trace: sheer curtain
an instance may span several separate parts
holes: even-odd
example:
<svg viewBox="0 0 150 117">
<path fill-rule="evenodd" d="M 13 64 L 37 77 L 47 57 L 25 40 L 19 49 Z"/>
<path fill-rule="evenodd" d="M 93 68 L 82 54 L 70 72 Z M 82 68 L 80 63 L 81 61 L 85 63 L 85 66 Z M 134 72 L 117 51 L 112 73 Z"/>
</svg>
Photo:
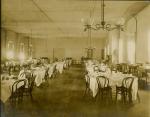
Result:
<svg viewBox="0 0 150 117">
<path fill-rule="evenodd" d="M 133 64 L 135 63 L 135 34 L 133 33 L 128 33 L 126 34 L 127 40 L 127 59 L 128 63 Z"/>
<path fill-rule="evenodd" d="M 148 32 L 148 61 L 150 64 L 150 29 Z"/>
<path fill-rule="evenodd" d="M 125 37 L 124 39 L 124 33 L 122 32 L 120 32 L 119 45 L 119 63 L 121 63 L 125 62 L 124 55 L 125 57 L 124 53 L 125 54 L 124 48 L 125 50 L 124 45 L 124 41 Z"/>
</svg>

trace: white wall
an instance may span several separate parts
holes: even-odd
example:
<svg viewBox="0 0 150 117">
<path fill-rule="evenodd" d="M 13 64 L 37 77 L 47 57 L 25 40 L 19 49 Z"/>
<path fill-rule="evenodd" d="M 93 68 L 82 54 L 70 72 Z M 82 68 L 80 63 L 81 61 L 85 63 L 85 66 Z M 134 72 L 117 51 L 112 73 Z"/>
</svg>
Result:
<svg viewBox="0 0 150 117">
<path fill-rule="evenodd" d="M 135 21 L 136 22 L 135 18 L 131 18 L 127 23 L 127 31 L 126 31 L 128 47 L 128 51 L 127 55 L 128 57 L 128 61 L 132 62 L 141 63 L 150 62 L 150 35 L 149 37 L 150 33 L 150 14 L 149 16 L 150 10 L 150 6 L 149 6 L 145 8 L 140 12 L 138 13 L 136 17 L 137 19 L 137 39 L 136 36 L 136 32 L 135 34 L 136 30 L 136 25 Z"/>
<path fill-rule="evenodd" d="M 126 47 L 127 50 L 126 55 L 126 61 L 129 63 L 134 64 L 136 59 L 135 56 L 135 51 L 136 37 L 136 22 L 135 18 L 132 18 L 127 22 L 126 27 L 126 33 L 125 31 L 126 35 L 125 33 Z"/>
<path fill-rule="evenodd" d="M 76 59 L 80 59 L 82 56 L 86 56 L 86 49 L 84 49 L 88 47 L 87 42 L 87 38 L 72 38 L 68 39 L 62 38 L 57 38 L 55 39 L 36 39 L 34 40 L 35 44 L 35 46 L 34 50 L 36 50 L 35 55 L 35 57 L 39 57 L 46 56 L 52 59 L 53 57 L 53 47 L 55 51 L 54 56 L 58 58 L 61 58 L 63 57 L 62 53 L 63 54 L 64 53 L 64 56 L 65 57 L 71 57 Z M 105 43 L 105 39 L 95 38 L 96 39 L 92 39 L 92 46 L 95 47 L 94 58 L 101 58 L 101 50 L 104 49 Z M 63 50 L 64 52 L 59 52 L 58 51 L 59 50 Z M 57 53 L 56 52 L 57 49 Z M 60 57 L 59 56 L 60 54 Z"/>
<path fill-rule="evenodd" d="M 136 51 L 136 62 L 150 62 L 150 5 L 147 7 L 137 15 L 138 25 L 137 36 Z"/>
<path fill-rule="evenodd" d="M 106 48 L 107 52 L 105 53 L 108 53 L 112 55 L 112 62 L 115 63 L 122 63 L 127 62 L 132 64 L 137 63 L 141 63 L 150 62 L 150 14 L 149 16 L 150 10 L 150 6 L 147 7 L 137 14 L 137 34 L 136 31 L 136 22 L 135 18 L 131 18 L 127 23 L 126 21 L 125 31 L 123 32 L 118 33 L 117 30 L 111 31 L 110 30 L 108 38 L 107 40 L 109 40 Z"/>
<path fill-rule="evenodd" d="M 108 40 L 107 38 L 108 42 L 108 43 L 107 47 L 108 45 L 107 49 L 108 53 L 107 51 L 108 55 L 112 55 L 112 63 L 118 63 L 119 59 L 118 60 L 119 54 L 119 31 L 117 30 L 112 30 L 114 31 L 110 31 L 108 35 Z"/>
<path fill-rule="evenodd" d="M 13 31 L 2 28 L 1 31 L 1 52 L 2 54 L 1 59 L 3 60 L 7 59 L 7 54 L 11 51 L 14 55 L 14 57 L 12 58 L 17 59 L 19 58 L 20 48 L 20 43 L 24 43 L 24 52 L 26 59 L 28 58 L 29 50 L 28 45 L 29 47 L 29 37 L 27 37 L 22 34 L 17 33 Z M 8 50 L 8 44 L 10 41 L 14 44 L 11 45 L 15 46 L 10 50 Z M 31 42 L 33 46 L 34 46 L 33 43 L 34 42 Z"/>
<path fill-rule="evenodd" d="M 33 46 L 33 57 L 37 58 L 40 57 L 48 57 L 52 59 L 53 57 L 53 48 L 54 50 L 54 57 L 61 58 L 67 57 L 71 57 L 76 59 L 80 59 L 83 56 L 87 57 L 86 56 L 86 50 L 85 48 L 89 47 L 87 43 L 89 39 L 85 38 L 61 38 L 45 39 L 41 39 L 33 38 L 32 37 L 31 42 Z M 18 59 L 19 55 L 19 53 L 20 43 L 24 43 L 25 47 L 24 46 L 25 52 L 25 56 L 27 59 L 28 55 L 29 37 L 27 37 L 21 34 L 6 29 L 2 29 L 1 32 L 2 35 L 1 36 L 2 41 L 1 45 L 2 49 L 1 48 L 2 55 L 2 59 L 6 59 L 7 47 L 9 41 L 12 41 L 14 45 L 14 50 L 13 50 L 15 58 L 16 59 Z M 96 48 L 95 49 L 94 54 L 94 58 L 96 58 L 100 59 L 101 57 L 101 50 L 104 49 L 105 43 L 105 39 L 98 38 L 94 38 L 93 40 L 92 38 L 92 47 Z"/>
</svg>

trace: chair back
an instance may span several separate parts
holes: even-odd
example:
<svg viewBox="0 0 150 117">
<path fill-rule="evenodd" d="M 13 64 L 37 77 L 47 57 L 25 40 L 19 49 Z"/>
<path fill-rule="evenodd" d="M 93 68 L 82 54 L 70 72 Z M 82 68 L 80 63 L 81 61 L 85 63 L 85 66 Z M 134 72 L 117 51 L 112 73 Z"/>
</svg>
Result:
<svg viewBox="0 0 150 117">
<path fill-rule="evenodd" d="M 132 87 L 132 85 L 134 81 L 134 77 L 127 77 L 125 78 L 124 78 L 122 82 L 122 86 L 124 86 L 126 88 L 131 89 Z"/>
<path fill-rule="evenodd" d="M 33 88 L 35 81 L 35 77 L 37 76 L 33 75 L 33 74 L 32 72 L 30 78 L 28 78 L 28 86 L 29 90 L 31 90 L 32 92 Z"/>
<path fill-rule="evenodd" d="M 137 73 L 137 77 L 140 78 L 142 77 L 143 69 L 139 67 L 138 66 Z"/>
<path fill-rule="evenodd" d="M 57 73 L 57 69 L 56 66 L 58 65 L 54 65 L 53 69 L 53 73 Z"/>
<path fill-rule="evenodd" d="M 12 86 L 12 95 L 16 92 L 22 91 L 23 92 L 26 85 L 26 80 L 24 79 L 19 80 L 15 81 L 13 85 Z"/>
<path fill-rule="evenodd" d="M 128 64 L 124 63 L 122 65 L 121 63 L 121 68 L 123 73 L 128 73 L 129 71 Z"/>
<path fill-rule="evenodd" d="M 98 85 L 99 88 L 104 88 L 109 86 L 109 79 L 104 76 L 99 76 L 96 78 Z"/>
<path fill-rule="evenodd" d="M 116 64 L 116 67 L 117 71 L 121 72 L 122 70 L 121 64 Z"/>
<path fill-rule="evenodd" d="M 90 85 L 90 78 L 88 74 L 85 75 L 86 83 L 86 87 L 89 87 Z"/>
<path fill-rule="evenodd" d="M 46 80 L 49 76 L 49 72 L 48 74 L 49 68 L 49 66 L 46 70 L 45 74 L 45 78 Z"/>
<path fill-rule="evenodd" d="M 21 73 L 19 73 L 18 78 L 18 79 L 22 79 L 30 77 L 30 73 L 25 71 L 21 72 L 20 70 Z"/>
</svg>

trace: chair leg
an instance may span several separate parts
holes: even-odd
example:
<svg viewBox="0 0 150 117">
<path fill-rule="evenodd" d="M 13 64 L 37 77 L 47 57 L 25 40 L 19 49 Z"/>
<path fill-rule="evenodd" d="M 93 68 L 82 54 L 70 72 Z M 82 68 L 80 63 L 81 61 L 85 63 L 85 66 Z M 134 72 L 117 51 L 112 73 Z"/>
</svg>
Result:
<svg viewBox="0 0 150 117">
<path fill-rule="evenodd" d="M 85 89 L 83 97 L 85 97 L 85 96 L 87 92 L 87 86 L 86 89 Z"/>
<path fill-rule="evenodd" d="M 101 96 L 100 94 L 101 100 L 102 102 L 103 98 L 103 91 L 101 91 Z"/>
<path fill-rule="evenodd" d="M 14 108 L 16 105 L 16 97 L 13 96 L 15 95 L 12 96 L 10 102 L 11 100 L 11 104 Z"/>
<path fill-rule="evenodd" d="M 99 89 L 96 96 L 96 99 L 99 100 L 99 98 L 101 98 L 101 93 Z M 100 100 L 101 100 L 101 99 Z"/>
<path fill-rule="evenodd" d="M 132 103 L 132 93 L 130 92 L 128 92 L 129 102 L 130 103 Z"/>
<path fill-rule="evenodd" d="M 118 92 L 116 91 L 115 99 L 115 103 L 117 103 L 117 98 Z"/>
<path fill-rule="evenodd" d="M 112 96 L 112 89 L 110 92 L 110 103 L 114 102 L 113 101 Z"/>
<path fill-rule="evenodd" d="M 139 104 L 140 102 L 140 97 L 138 91 L 137 93 L 137 97 Z"/>
<path fill-rule="evenodd" d="M 123 104 L 127 103 L 126 102 L 126 94 L 127 93 L 123 92 L 121 94 L 121 99 Z"/>
<path fill-rule="evenodd" d="M 30 95 L 29 93 L 31 101 L 33 101 L 32 91 L 31 93 L 30 91 Z"/>
<path fill-rule="evenodd" d="M 105 95 L 103 91 L 101 91 L 101 102 L 104 102 L 105 100 Z"/>
<path fill-rule="evenodd" d="M 146 75 L 146 86 L 148 86 L 148 79 Z"/>
<path fill-rule="evenodd" d="M 18 96 L 18 104 L 22 102 L 23 100 L 23 92 L 20 92 Z"/>
</svg>

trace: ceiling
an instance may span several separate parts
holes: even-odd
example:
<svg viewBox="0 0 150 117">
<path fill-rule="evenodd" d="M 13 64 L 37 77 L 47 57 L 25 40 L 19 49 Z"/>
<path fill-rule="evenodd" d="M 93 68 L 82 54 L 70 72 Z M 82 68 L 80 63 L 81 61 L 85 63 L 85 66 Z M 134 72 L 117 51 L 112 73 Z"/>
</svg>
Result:
<svg viewBox="0 0 150 117">
<path fill-rule="evenodd" d="M 49 38 L 47 39 L 56 38 L 83 38 L 87 37 L 87 32 L 84 32 L 84 23 L 88 20 L 90 19 L 90 12 L 91 14 L 91 19 L 94 19 L 94 22 L 100 22 L 101 10 L 101 1 L 97 0 L 42 0 L 1 0 L 2 8 L 2 27 L 20 33 L 22 33 L 33 38 Z M 107 22 L 116 23 L 122 18 L 127 19 L 133 14 L 137 13 L 146 6 L 148 5 L 148 1 L 123 1 L 118 1 L 109 0 L 105 1 L 105 19 Z M 92 31 L 92 37 L 95 38 L 103 38 L 107 36 L 107 32 L 103 31 Z"/>
</svg>

